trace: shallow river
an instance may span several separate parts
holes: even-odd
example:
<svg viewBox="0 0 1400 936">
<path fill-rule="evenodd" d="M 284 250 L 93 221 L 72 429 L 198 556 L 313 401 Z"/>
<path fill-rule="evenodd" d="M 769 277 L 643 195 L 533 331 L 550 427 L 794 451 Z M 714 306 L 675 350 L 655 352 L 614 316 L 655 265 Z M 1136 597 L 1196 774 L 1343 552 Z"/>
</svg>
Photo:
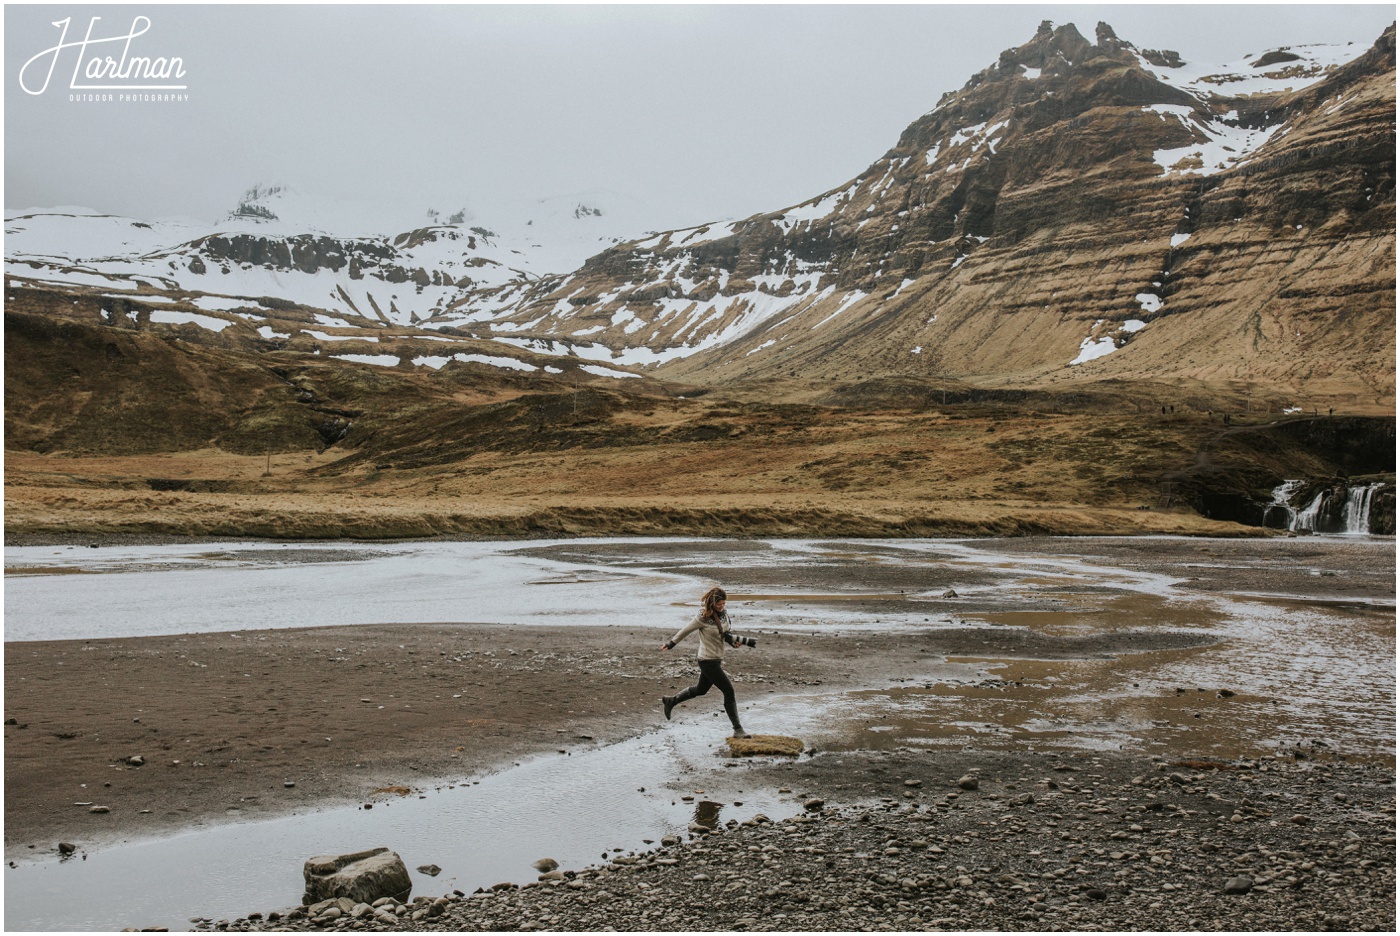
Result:
<svg viewBox="0 0 1400 936">
<path fill-rule="evenodd" d="M 714 580 L 730 588 L 731 610 L 744 631 L 914 631 L 949 627 L 1026 628 L 1051 637 L 1170 631 L 1209 635 L 1210 646 L 1085 659 L 999 659 L 992 638 L 984 655 L 931 661 L 919 678 L 847 691 L 769 697 L 753 704 L 766 731 L 797 735 L 825 751 L 897 746 L 1056 747 L 1183 756 L 1248 756 L 1294 747 L 1393 762 L 1395 737 L 1394 540 L 1318 538 L 1307 544 L 1161 540 L 1081 540 L 731 541 L 648 539 L 478 543 L 336 544 L 6 548 L 5 641 L 81 639 L 365 623 L 456 622 L 654 626 L 674 619 Z M 184 927 L 190 916 L 227 917 L 297 904 L 299 866 L 312 852 L 361 849 L 367 841 L 413 844 L 405 863 L 442 865 L 439 878 L 415 874 L 415 894 L 533 880 L 530 862 L 547 855 L 577 868 L 617 849 L 639 850 L 695 820 L 742 820 L 761 810 L 774 818 L 800 810 L 796 795 L 744 789 L 741 770 L 719 771 L 710 727 L 671 725 L 668 730 L 569 757 L 544 757 L 415 799 L 195 830 L 183 835 L 91 850 L 85 859 L 28 861 L 5 870 L 6 929 L 107 929 L 130 925 Z M 712 784 L 728 791 L 723 802 L 706 799 Z"/>
</svg>

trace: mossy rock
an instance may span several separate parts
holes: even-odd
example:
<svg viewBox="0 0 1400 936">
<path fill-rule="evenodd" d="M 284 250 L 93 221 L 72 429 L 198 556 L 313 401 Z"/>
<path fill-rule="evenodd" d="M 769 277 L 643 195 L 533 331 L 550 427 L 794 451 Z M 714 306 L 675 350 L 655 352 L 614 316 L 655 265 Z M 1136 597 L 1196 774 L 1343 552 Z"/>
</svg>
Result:
<svg viewBox="0 0 1400 936">
<path fill-rule="evenodd" d="M 731 755 L 736 757 L 755 756 L 798 756 L 804 749 L 803 742 L 799 739 L 787 736 L 767 735 L 752 735 L 746 738 L 729 737 L 727 741 Z"/>
</svg>

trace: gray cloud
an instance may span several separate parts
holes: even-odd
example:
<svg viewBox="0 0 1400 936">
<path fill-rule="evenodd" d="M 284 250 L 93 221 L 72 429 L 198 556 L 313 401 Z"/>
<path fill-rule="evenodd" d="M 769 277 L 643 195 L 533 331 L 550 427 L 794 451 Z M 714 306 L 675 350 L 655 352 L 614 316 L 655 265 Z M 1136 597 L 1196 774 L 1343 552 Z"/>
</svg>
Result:
<svg viewBox="0 0 1400 936">
<path fill-rule="evenodd" d="M 523 201 L 581 190 L 605 189 L 639 201 L 648 226 L 671 227 L 789 205 L 847 180 L 892 146 L 905 126 L 1008 48 L 1030 39 L 1041 19 L 1074 23 L 1089 37 L 1100 19 L 1140 47 L 1175 48 L 1187 59 L 1223 62 L 1283 44 L 1350 41 L 1368 45 L 1394 17 L 1394 6 L 565 6 L 190 6 L 9 6 L 5 7 L 5 203 L 8 208 L 73 204 L 140 217 L 218 218 L 251 183 L 279 181 L 384 210 L 471 207 L 483 218 Z M 58 41 L 52 21 L 71 16 L 70 39 L 100 16 L 95 35 L 125 34 L 137 14 L 151 19 L 151 30 L 132 44 L 143 54 L 184 59 L 190 99 L 182 103 L 73 102 L 61 66 L 44 95 L 24 94 L 17 75 L 25 60 Z"/>
</svg>

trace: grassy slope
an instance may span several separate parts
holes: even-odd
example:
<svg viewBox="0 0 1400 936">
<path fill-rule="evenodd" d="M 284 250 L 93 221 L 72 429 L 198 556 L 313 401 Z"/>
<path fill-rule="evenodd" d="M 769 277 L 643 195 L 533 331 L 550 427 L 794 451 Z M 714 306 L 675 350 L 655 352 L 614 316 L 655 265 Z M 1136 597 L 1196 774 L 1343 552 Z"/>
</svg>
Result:
<svg viewBox="0 0 1400 936">
<path fill-rule="evenodd" d="M 473 366 L 432 373 L 340 363 L 285 352 L 256 354 L 76 321 L 7 314 L 6 371 L 6 533 L 71 537 L 125 533 L 286 537 L 415 537 L 446 535 L 644 534 L 871 536 L 1258 532 L 1202 519 L 1181 501 L 1179 479 L 1200 465 L 1203 449 L 1222 449 L 1220 417 L 1206 410 L 1238 403 L 1209 389 L 1116 383 L 1045 392 L 986 392 L 963 384 L 871 381 L 841 386 L 771 381 L 673 397 L 652 382 L 606 380 L 576 389 L 532 385 Z M 1268 470 L 1315 464 L 1315 456 L 1270 437 Z M 1251 465 L 1248 445 L 1230 458 Z M 1241 485 L 1260 483 L 1246 470 Z"/>
</svg>

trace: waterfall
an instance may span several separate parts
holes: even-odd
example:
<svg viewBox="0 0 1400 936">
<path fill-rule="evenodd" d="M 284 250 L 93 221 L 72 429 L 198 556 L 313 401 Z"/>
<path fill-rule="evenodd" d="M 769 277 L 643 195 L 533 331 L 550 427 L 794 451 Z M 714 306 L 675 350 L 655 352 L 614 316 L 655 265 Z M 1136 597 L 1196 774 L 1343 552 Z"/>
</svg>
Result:
<svg viewBox="0 0 1400 936">
<path fill-rule="evenodd" d="M 1371 483 L 1364 487 L 1356 486 L 1349 487 L 1345 518 L 1345 532 L 1355 534 L 1368 534 L 1370 530 L 1370 517 L 1371 503 L 1374 493 L 1385 485 L 1381 483 Z"/>
<path fill-rule="evenodd" d="M 1265 506 L 1262 525 L 1270 528 L 1292 530 L 1296 529 L 1295 523 L 1297 514 L 1290 502 L 1293 495 L 1306 482 L 1302 480 L 1285 480 L 1281 485 L 1272 490 L 1272 502 Z"/>
<path fill-rule="evenodd" d="M 1376 491 L 1385 486 L 1383 483 L 1329 487 L 1319 491 L 1309 504 L 1300 510 L 1294 508 L 1290 502 L 1293 495 L 1308 482 L 1302 480 L 1286 480 L 1283 484 L 1272 490 L 1272 502 L 1264 507 L 1263 526 L 1292 531 L 1353 534 L 1369 534 L 1371 503 Z"/>
</svg>

